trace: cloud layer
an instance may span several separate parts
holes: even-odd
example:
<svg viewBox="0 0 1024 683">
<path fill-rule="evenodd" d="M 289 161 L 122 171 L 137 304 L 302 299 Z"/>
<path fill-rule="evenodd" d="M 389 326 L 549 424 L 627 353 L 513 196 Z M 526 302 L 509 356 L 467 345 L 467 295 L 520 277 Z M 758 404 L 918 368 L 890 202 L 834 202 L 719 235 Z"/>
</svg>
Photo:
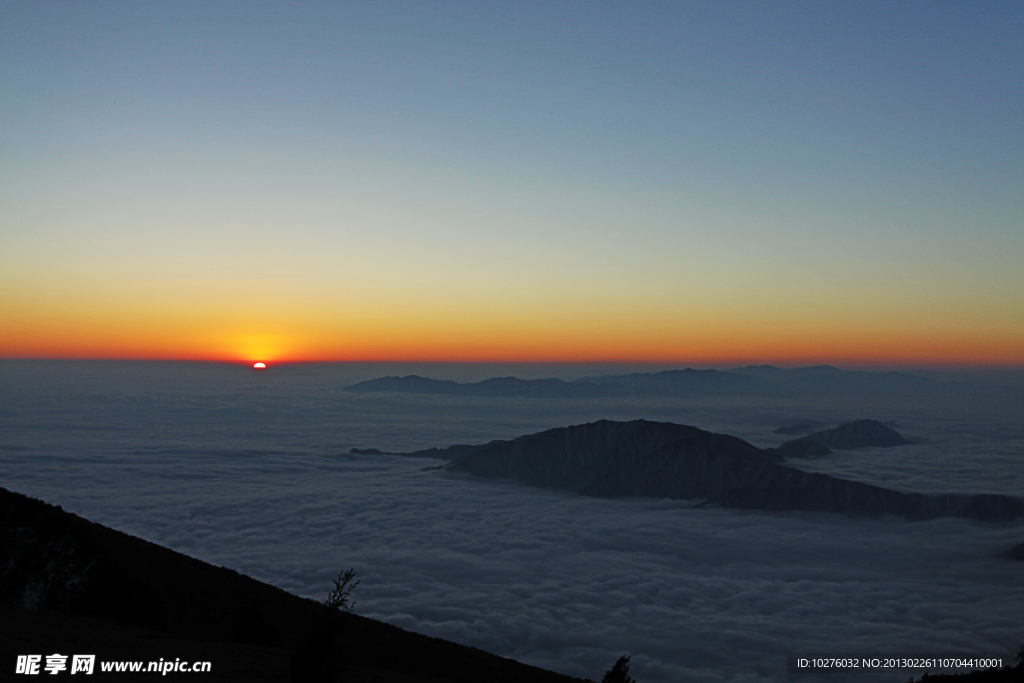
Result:
<svg viewBox="0 0 1024 683">
<path fill-rule="evenodd" d="M 1018 617 L 1024 598 L 1017 565 L 992 556 L 1024 538 L 1024 524 L 988 525 L 948 518 L 917 523 L 816 514 L 768 514 L 691 508 L 679 501 L 595 499 L 423 470 L 431 461 L 344 455 L 349 447 L 411 448 L 504 437 L 597 417 L 671 419 L 771 442 L 772 420 L 779 415 L 840 419 L 860 406 L 693 405 L 441 400 L 436 398 L 347 396 L 312 381 L 178 376 L 164 372 L 137 382 L 77 379 L 76 388 L 22 378 L 1 418 L 2 485 L 47 500 L 100 522 L 310 597 L 322 599 L 339 569 L 355 566 L 362 581 L 354 596 L 358 613 L 563 672 L 597 679 L 624 652 L 632 653 L 634 674 L 642 681 L 784 680 L 786 652 L 985 652 L 1014 650 L 1024 636 Z M 1019 478 L 1020 422 L 997 412 L 958 418 L 936 406 L 883 407 L 891 414 L 869 416 L 900 421 L 909 436 L 929 436 L 929 444 L 844 454 L 813 462 L 821 470 L 912 490 L 1006 491 Z M 7 366 L 4 387 L 16 386 Z"/>
</svg>

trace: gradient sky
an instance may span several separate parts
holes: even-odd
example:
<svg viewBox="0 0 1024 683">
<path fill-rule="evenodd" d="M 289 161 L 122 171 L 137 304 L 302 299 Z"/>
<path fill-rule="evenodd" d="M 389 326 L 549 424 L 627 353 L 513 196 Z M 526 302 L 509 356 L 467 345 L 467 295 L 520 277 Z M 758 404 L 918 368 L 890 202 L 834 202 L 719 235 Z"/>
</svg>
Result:
<svg viewBox="0 0 1024 683">
<path fill-rule="evenodd" d="M 292 360 L 609 360 L 675 362 L 1024 363 L 1024 3 L 677 2 L 394 3 L 0 2 L 0 356 Z"/>
</svg>

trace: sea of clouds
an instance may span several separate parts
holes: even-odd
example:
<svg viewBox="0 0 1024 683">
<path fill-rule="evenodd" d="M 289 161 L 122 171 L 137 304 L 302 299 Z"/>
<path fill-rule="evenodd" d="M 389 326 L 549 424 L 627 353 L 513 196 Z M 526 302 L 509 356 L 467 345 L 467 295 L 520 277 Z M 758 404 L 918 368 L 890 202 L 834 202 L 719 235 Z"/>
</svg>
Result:
<svg viewBox="0 0 1024 683">
<path fill-rule="evenodd" d="M 1021 403 L 975 385 L 947 386 L 924 397 L 875 397 L 860 400 L 630 399 L 579 401 L 347 394 L 343 385 L 397 371 L 383 366 L 290 366 L 259 373 L 238 366 L 207 364 L 0 361 L 0 485 L 51 502 L 96 521 L 304 595 L 322 600 L 341 568 L 355 567 L 362 582 L 353 595 L 358 613 L 565 673 L 597 679 L 623 652 L 632 654 L 632 674 L 642 683 L 677 681 L 782 681 L 788 652 L 908 653 L 1014 652 L 1024 638 L 1022 566 L 994 555 L 1024 540 L 1024 521 L 991 525 L 956 518 L 920 522 L 811 513 L 781 514 L 691 508 L 688 502 L 648 499 L 604 500 L 424 469 L 439 462 L 388 456 L 349 456 L 352 446 L 402 450 L 488 441 L 601 418 L 667 420 L 733 434 L 764 447 L 784 440 L 770 430 L 790 418 L 813 418 L 832 423 L 865 417 L 895 421 L 915 445 L 836 454 L 797 465 L 906 491 L 1024 493 L 1024 424 Z M 463 380 L 516 372 L 437 367 L 406 370 Z M 906 681 L 906 673 L 888 673 L 867 680 Z"/>
</svg>

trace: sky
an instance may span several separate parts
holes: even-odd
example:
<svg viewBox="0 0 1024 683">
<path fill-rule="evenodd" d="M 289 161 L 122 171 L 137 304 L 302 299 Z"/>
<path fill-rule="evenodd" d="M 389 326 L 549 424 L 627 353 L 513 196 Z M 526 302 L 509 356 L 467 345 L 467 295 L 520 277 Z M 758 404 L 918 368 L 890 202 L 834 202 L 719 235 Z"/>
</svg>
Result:
<svg viewBox="0 0 1024 683">
<path fill-rule="evenodd" d="M 760 3 L 598 2 L 444 3 L 7 2 L 0 10 L 0 357 L 241 360 L 566 361 L 1024 365 L 1024 6 L 1019 3 Z"/>
</svg>

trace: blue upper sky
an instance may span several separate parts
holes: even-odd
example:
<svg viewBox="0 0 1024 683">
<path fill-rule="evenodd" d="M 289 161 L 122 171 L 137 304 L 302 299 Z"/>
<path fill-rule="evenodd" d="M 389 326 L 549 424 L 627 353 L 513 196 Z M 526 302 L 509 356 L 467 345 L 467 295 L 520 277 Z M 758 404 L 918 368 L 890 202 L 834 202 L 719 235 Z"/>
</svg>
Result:
<svg viewBox="0 0 1024 683">
<path fill-rule="evenodd" d="M 402 329 L 379 317 L 412 320 L 429 305 L 461 335 L 448 357 L 479 347 L 478 357 L 546 356 L 539 350 L 573 348 L 565 317 L 615 357 L 702 357 L 720 339 L 759 334 L 779 345 L 774 357 L 852 358 L 841 342 L 844 326 L 873 330 L 866 357 L 1024 361 L 1024 124 L 1024 3 L 582 3 L 66 3 L 5 2 L 0 8 L 0 242 L 0 303 L 29 342 L 0 352 L 24 355 L 48 335 L 75 336 L 85 319 L 124 320 L 143 306 L 155 318 L 189 318 L 187 297 L 205 296 L 199 316 L 232 324 L 194 323 L 189 341 L 211 352 L 211 338 L 233 334 L 299 336 L 291 355 L 442 356 L 440 341 L 420 354 L 381 347 L 383 337 L 433 335 L 426 320 Z M 604 321 L 623 318 L 650 331 L 650 342 L 624 338 Z M 265 303 L 263 320 L 227 313 L 254 299 Z M 520 352 L 493 345 L 514 331 L 524 331 Z M 363 352 L 337 340 L 360 329 Z M 682 318 L 707 331 L 703 338 L 675 326 Z M 22 308 L 46 310 L 47 328 Z M 807 316 L 814 309 L 829 311 L 833 322 Z"/>
</svg>

